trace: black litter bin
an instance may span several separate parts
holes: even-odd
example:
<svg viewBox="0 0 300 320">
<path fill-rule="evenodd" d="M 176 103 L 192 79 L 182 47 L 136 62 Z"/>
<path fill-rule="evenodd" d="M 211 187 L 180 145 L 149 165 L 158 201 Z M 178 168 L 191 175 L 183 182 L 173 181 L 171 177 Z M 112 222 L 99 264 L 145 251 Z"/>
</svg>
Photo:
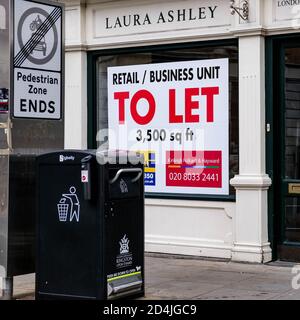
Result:
<svg viewBox="0 0 300 320">
<path fill-rule="evenodd" d="M 126 297 L 131 298 L 144 295 L 144 209 L 143 156 L 137 153 L 119 152 L 110 153 L 106 152 L 96 154 L 96 151 L 62 151 L 41 155 L 37 161 L 38 170 L 37 179 L 37 255 L 36 278 L 36 299 L 114 299 Z"/>
</svg>

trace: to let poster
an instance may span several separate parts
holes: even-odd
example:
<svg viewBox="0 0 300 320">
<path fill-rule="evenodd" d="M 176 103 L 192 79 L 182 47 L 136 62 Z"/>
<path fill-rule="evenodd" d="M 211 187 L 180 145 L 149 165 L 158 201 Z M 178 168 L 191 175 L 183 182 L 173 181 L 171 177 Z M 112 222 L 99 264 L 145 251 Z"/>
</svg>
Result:
<svg viewBox="0 0 300 320">
<path fill-rule="evenodd" d="M 108 68 L 108 109 L 109 131 L 109 149 L 131 150 L 143 152 L 145 157 L 145 191 L 151 193 L 194 194 L 213 195 L 229 195 L 229 87 L 229 63 L 228 59 L 205 60 L 113 67 Z"/>
</svg>

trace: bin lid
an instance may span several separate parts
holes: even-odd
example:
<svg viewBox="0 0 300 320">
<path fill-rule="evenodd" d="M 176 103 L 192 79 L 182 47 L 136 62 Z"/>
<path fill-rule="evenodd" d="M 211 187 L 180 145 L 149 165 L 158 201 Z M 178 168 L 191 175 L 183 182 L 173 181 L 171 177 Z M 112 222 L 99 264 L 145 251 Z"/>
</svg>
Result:
<svg viewBox="0 0 300 320">
<path fill-rule="evenodd" d="M 57 163 L 64 164 L 80 164 L 82 159 L 88 155 L 90 155 L 96 158 L 98 163 L 101 164 L 111 163 L 112 164 L 127 164 L 128 162 L 134 164 L 143 163 L 144 159 L 143 155 L 139 153 L 134 151 L 120 150 L 102 150 L 91 149 L 87 150 L 60 150 L 54 151 L 37 156 L 38 163 L 57 164 Z"/>
<path fill-rule="evenodd" d="M 92 155 L 94 158 L 96 155 L 96 150 L 56 150 L 58 151 L 54 151 L 47 153 L 42 154 L 39 156 L 37 158 L 39 164 L 58 164 L 58 163 L 62 165 L 67 164 L 80 164 L 82 159 L 88 155 Z"/>
</svg>

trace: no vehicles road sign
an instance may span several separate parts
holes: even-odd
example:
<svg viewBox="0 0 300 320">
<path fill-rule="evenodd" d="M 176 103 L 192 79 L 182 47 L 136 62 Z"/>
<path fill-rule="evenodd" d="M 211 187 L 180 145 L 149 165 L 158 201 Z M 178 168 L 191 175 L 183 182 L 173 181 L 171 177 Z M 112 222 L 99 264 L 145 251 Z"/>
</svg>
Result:
<svg viewBox="0 0 300 320">
<path fill-rule="evenodd" d="M 55 6 L 41 4 L 29 1 L 17 0 L 15 2 L 15 20 L 14 24 L 15 29 L 14 46 L 14 67 L 21 67 L 34 68 L 52 71 L 61 71 L 61 30 L 62 8 Z"/>
<path fill-rule="evenodd" d="M 61 97 L 62 85 L 61 81 L 62 65 L 62 18 L 63 10 L 61 6 L 55 3 L 39 2 L 23 0 L 15 0 L 14 15 L 14 109 L 13 113 L 14 117 L 29 118 L 61 119 Z"/>
</svg>

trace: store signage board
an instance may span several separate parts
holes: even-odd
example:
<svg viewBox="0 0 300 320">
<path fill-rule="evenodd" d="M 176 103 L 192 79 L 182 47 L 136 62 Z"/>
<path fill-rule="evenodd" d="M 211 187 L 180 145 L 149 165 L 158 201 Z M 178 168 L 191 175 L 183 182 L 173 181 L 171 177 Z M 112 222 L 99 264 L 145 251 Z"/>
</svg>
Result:
<svg viewBox="0 0 300 320">
<path fill-rule="evenodd" d="M 54 4 L 20 0 L 15 0 L 14 11 L 14 101 L 13 116 L 20 118 L 61 119 L 61 115 L 62 83 L 61 79 L 62 69 L 62 7 Z"/>
<path fill-rule="evenodd" d="M 288 1 L 284 0 L 273 0 L 273 7 L 275 11 L 275 20 L 277 21 L 292 20 L 299 20 L 300 14 L 300 0 L 292 0 Z"/>
<path fill-rule="evenodd" d="M 95 24 L 93 28 L 95 37 L 107 37 L 127 35 L 133 35 L 145 33 L 162 32 L 168 31 L 218 27 L 225 27 L 230 25 L 231 21 L 229 2 L 222 0 L 203 0 L 199 1 L 191 0 L 181 1 L 163 2 L 155 3 L 155 1 L 150 4 L 146 2 L 127 6 L 124 6 L 123 1 L 115 2 L 112 5 L 102 6 L 93 10 Z"/>
<path fill-rule="evenodd" d="M 228 145 L 229 137 L 229 64 L 228 59 L 205 60 L 115 67 L 108 68 L 108 111 L 109 133 L 109 148 L 139 151 L 145 155 L 145 184 L 146 192 L 157 193 L 223 195 L 229 195 L 229 149 Z"/>
</svg>

